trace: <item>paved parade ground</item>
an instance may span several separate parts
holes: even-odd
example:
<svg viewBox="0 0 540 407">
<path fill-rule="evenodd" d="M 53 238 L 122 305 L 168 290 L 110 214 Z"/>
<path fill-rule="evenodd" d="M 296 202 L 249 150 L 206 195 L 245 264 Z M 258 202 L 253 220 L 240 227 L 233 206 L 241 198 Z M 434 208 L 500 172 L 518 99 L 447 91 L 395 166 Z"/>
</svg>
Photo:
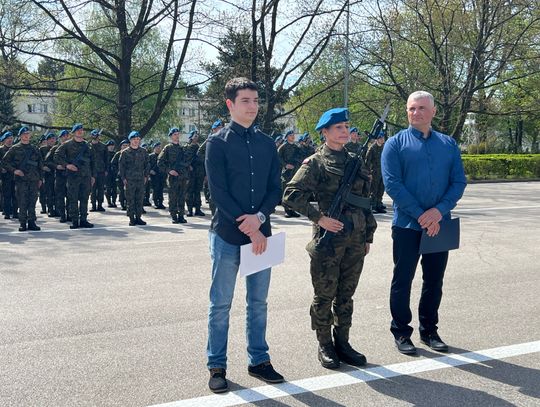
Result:
<svg viewBox="0 0 540 407">
<path fill-rule="evenodd" d="M 17 232 L 18 222 L 0 219 L 0 406 L 233 406 L 242 404 L 261 406 L 539 406 L 540 401 L 540 182 L 470 184 L 453 216 L 461 217 L 461 249 L 450 253 L 440 314 L 439 334 L 451 346 L 448 354 L 436 353 L 420 343 L 416 329 L 412 337 L 420 352 L 414 357 L 398 354 L 389 331 L 389 288 L 392 271 L 390 227 L 391 213 L 376 216 L 379 226 L 356 293 L 351 343 L 368 356 L 368 366 L 362 370 L 344 365 L 337 371 L 323 369 L 317 361 L 317 342 L 310 328 L 309 307 L 312 295 L 308 256 L 304 248 L 311 235 L 310 223 L 304 218 L 285 220 L 281 206 L 273 217 L 274 233 L 282 231 L 287 235 L 286 262 L 273 270 L 269 299 L 268 339 L 273 365 L 288 381 L 271 387 L 247 374 L 244 327 L 245 284 L 239 279 L 231 317 L 227 374 L 232 392 L 216 396 L 208 390 L 205 351 L 210 264 L 207 235 L 209 217 L 188 218 L 188 225 L 172 225 L 167 212 L 147 207 L 146 227 L 129 227 L 126 215 L 118 208 L 88 215 L 95 229 L 70 230 L 68 225 L 42 215 L 37 218 L 41 232 Z M 413 288 L 412 309 L 416 310 L 421 280 L 418 272 Z M 416 311 L 412 323 L 417 326 Z"/>
</svg>

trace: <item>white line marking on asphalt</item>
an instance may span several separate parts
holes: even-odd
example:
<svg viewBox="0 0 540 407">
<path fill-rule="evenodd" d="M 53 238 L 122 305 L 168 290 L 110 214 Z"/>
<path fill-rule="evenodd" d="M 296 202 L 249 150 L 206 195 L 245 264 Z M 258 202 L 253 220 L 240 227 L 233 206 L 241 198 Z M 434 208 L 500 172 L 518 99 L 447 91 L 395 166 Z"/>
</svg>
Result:
<svg viewBox="0 0 540 407">
<path fill-rule="evenodd" d="M 305 393 L 340 387 L 399 376 L 416 374 L 436 370 L 500 359 L 540 352 L 540 341 L 524 343 L 505 346 L 473 352 L 468 352 L 460 354 L 452 354 L 431 359 L 426 359 L 358 370 L 297 380 L 276 385 L 268 385 L 232 392 L 222 395 L 212 395 L 155 405 L 151 407 L 222 407 L 233 406 Z"/>
<path fill-rule="evenodd" d="M 453 214 L 461 213 L 462 212 L 483 211 L 503 210 L 518 209 L 531 209 L 540 208 L 540 205 L 533 205 L 529 206 L 520 206 L 498 207 L 476 208 L 463 208 L 457 209 L 453 211 Z"/>
</svg>

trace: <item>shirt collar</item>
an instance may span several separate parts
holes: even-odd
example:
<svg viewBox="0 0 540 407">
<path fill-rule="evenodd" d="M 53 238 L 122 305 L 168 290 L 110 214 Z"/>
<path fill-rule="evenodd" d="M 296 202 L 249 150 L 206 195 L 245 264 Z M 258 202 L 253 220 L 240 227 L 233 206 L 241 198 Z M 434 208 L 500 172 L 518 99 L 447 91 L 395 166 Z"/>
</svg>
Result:
<svg viewBox="0 0 540 407">
<path fill-rule="evenodd" d="M 247 132 L 251 135 L 255 134 L 254 133 L 254 130 L 253 125 L 248 128 L 246 128 L 239 124 L 231 120 L 230 124 L 230 128 L 236 133 L 239 135 L 243 135 Z"/>
<path fill-rule="evenodd" d="M 432 131 L 431 127 L 427 138 L 424 138 L 424 134 L 419 130 L 411 126 L 409 126 L 409 131 L 416 137 L 420 139 L 429 139 L 431 136 L 433 129 Z"/>
</svg>

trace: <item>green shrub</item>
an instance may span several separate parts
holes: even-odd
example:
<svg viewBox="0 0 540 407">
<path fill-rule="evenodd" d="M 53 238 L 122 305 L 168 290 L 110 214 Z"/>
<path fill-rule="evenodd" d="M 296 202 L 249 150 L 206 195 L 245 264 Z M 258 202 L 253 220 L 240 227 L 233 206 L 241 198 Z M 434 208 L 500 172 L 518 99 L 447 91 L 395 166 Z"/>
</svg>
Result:
<svg viewBox="0 0 540 407">
<path fill-rule="evenodd" d="M 540 178 L 540 154 L 483 154 L 479 155 L 469 154 L 462 155 L 466 175 L 471 179 L 517 179 Z"/>
</svg>

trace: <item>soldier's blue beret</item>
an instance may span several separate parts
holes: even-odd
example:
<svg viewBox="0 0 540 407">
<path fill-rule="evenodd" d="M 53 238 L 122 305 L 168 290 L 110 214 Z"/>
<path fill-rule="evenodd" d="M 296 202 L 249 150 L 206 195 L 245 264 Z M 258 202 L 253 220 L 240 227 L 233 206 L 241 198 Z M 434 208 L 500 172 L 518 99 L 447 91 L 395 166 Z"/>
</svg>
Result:
<svg viewBox="0 0 540 407">
<path fill-rule="evenodd" d="M 142 148 L 146 148 L 148 146 L 147 143 L 143 143 L 140 145 Z"/>
<path fill-rule="evenodd" d="M 294 136 L 295 132 L 292 130 L 288 130 L 290 131 L 287 131 L 284 137 L 286 138 L 290 135 L 293 134 Z"/>
<path fill-rule="evenodd" d="M 169 129 L 168 135 L 169 137 L 173 134 L 179 132 L 180 132 L 179 128 L 175 127 L 173 127 Z"/>
<path fill-rule="evenodd" d="M 78 124 L 74 124 L 71 131 L 73 133 L 78 130 L 83 129 L 83 125 L 80 123 L 76 123 Z"/>
<path fill-rule="evenodd" d="M 349 121 L 349 112 L 347 108 L 333 108 L 323 113 L 320 118 L 315 129 L 319 131 L 332 125 L 337 123 Z"/>
<path fill-rule="evenodd" d="M 13 133 L 11 131 L 7 131 L 0 137 L 0 141 L 3 141 L 10 137 L 13 137 Z"/>
<path fill-rule="evenodd" d="M 44 134 L 40 136 L 39 139 L 39 143 L 43 142 L 44 140 L 45 142 L 46 135 Z"/>
<path fill-rule="evenodd" d="M 67 130 L 63 130 L 59 133 L 59 137 L 64 137 L 69 135 L 69 131 Z"/>
<path fill-rule="evenodd" d="M 29 128 L 25 126 L 24 126 L 20 128 L 18 132 L 18 136 L 20 136 L 24 133 L 30 132 Z"/>
<path fill-rule="evenodd" d="M 52 138 L 56 138 L 57 137 L 55 133 L 53 132 L 48 133 L 45 137 L 45 140 L 48 140 Z"/>
<path fill-rule="evenodd" d="M 355 127 L 351 127 L 353 128 L 350 128 L 349 132 L 351 133 L 355 132 L 358 133 L 358 129 Z"/>
<path fill-rule="evenodd" d="M 376 139 L 383 138 L 385 137 L 385 135 L 384 131 L 382 131 L 377 135 Z"/>
<path fill-rule="evenodd" d="M 139 132 L 137 131 L 131 131 L 128 136 L 128 140 L 130 140 L 137 137 L 139 138 L 141 137 Z"/>
<path fill-rule="evenodd" d="M 125 140 L 122 140 L 120 144 L 122 145 L 123 144 L 130 144 L 128 139 L 123 139 Z"/>
<path fill-rule="evenodd" d="M 161 146 L 161 142 L 155 142 L 152 147 L 153 148 L 157 148 L 155 147 Z"/>
<path fill-rule="evenodd" d="M 221 127 L 223 126 L 223 122 L 219 119 L 215 121 L 212 125 L 211 129 L 213 130 L 217 128 L 217 127 Z"/>
<path fill-rule="evenodd" d="M 189 134 L 188 139 L 190 140 L 194 139 L 192 138 L 197 135 L 198 137 L 198 131 L 196 130 L 192 130 Z"/>
<path fill-rule="evenodd" d="M 0 142 L 3 142 L 5 138 L 5 134 L 1 134 L 3 135 L 0 135 Z"/>
<path fill-rule="evenodd" d="M 279 134 L 275 137 L 275 141 L 276 143 L 282 141 L 283 139 L 283 135 Z"/>
<path fill-rule="evenodd" d="M 99 137 L 101 134 L 100 130 L 95 129 L 90 132 L 91 137 Z"/>
<path fill-rule="evenodd" d="M 107 146 L 111 145 L 115 145 L 116 144 L 114 140 L 109 140 L 104 144 Z"/>
<path fill-rule="evenodd" d="M 299 141 L 304 141 L 308 140 L 310 136 L 308 132 L 306 132 L 299 137 Z"/>
</svg>

